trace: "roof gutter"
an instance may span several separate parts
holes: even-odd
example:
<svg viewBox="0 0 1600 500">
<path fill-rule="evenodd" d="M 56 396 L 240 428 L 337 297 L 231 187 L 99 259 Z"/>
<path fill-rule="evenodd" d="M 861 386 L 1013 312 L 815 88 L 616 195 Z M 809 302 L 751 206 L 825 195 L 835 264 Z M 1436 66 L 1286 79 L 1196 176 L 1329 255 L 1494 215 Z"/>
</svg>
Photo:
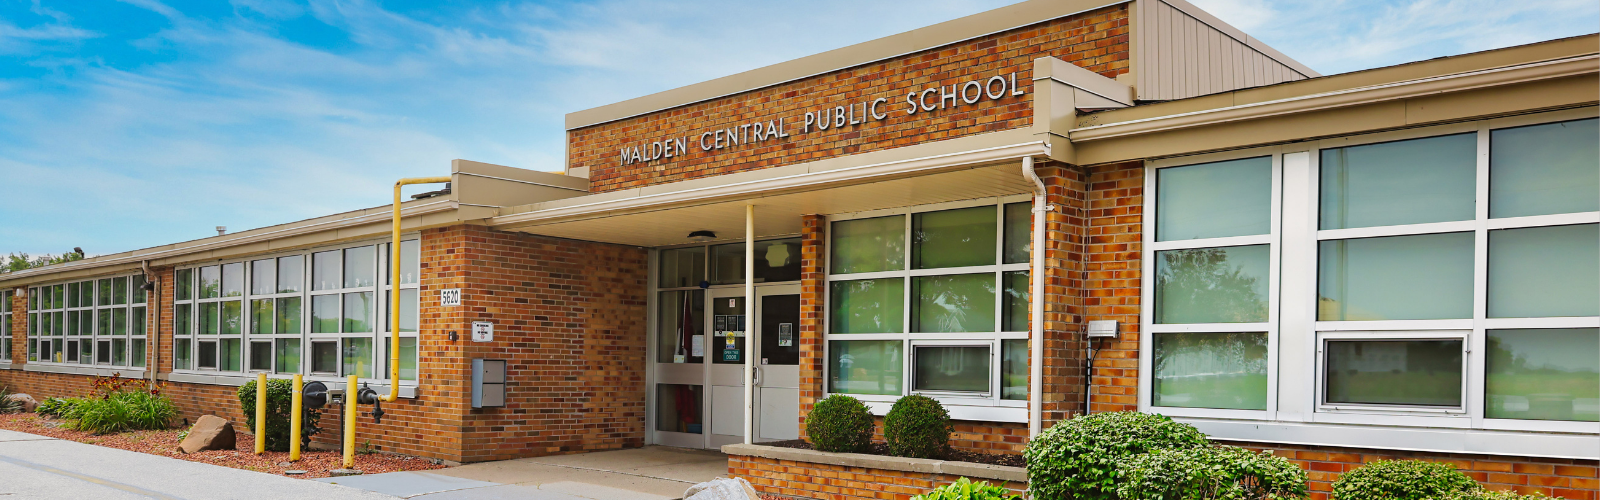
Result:
<svg viewBox="0 0 1600 500">
<path fill-rule="evenodd" d="M 1321 93 L 1276 100 L 1078 128 L 1068 134 L 1071 142 L 1078 143 L 1193 128 L 1233 122 L 1347 107 L 1439 94 L 1595 73 L 1600 67 L 1600 54 L 1585 55 L 1464 73 Z"/>
</svg>

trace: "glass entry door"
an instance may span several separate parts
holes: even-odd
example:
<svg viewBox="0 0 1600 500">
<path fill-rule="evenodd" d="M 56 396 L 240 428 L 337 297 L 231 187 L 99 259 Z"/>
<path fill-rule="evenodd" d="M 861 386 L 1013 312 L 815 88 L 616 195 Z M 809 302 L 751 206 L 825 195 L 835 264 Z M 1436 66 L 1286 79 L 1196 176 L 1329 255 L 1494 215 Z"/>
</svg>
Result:
<svg viewBox="0 0 1600 500">
<path fill-rule="evenodd" d="M 798 405 L 799 387 L 800 300 L 798 284 L 756 286 L 755 325 L 746 325 L 745 309 L 752 306 L 740 287 L 662 293 L 663 333 L 656 362 L 655 415 L 656 444 L 710 449 L 744 441 L 744 364 L 748 356 L 755 360 L 755 442 L 797 439 L 799 435 Z"/>
</svg>

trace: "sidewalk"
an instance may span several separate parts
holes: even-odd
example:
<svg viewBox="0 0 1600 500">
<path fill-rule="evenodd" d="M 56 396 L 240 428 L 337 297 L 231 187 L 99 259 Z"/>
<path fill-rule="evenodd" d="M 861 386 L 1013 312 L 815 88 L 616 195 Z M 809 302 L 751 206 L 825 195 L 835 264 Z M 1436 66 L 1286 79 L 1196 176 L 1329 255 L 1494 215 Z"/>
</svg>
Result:
<svg viewBox="0 0 1600 500">
<path fill-rule="evenodd" d="M 488 462 L 426 472 L 399 472 L 361 476 L 315 479 L 319 481 L 353 487 L 405 498 L 432 500 L 488 500 L 511 499 L 546 500 L 677 500 L 689 486 L 726 475 L 727 457 L 714 451 L 652 446 L 645 448 Z"/>
<path fill-rule="evenodd" d="M 307 498 L 341 500 L 393 500 L 392 496 L 352 488 L 146 454 L 80 443 L 20 432 L 0 430 L 0 479 L 0 496 L 9 499 L 102 499 L 111 500 L 148 498 L 163 499 L 264 499 Z"/>
</svg>

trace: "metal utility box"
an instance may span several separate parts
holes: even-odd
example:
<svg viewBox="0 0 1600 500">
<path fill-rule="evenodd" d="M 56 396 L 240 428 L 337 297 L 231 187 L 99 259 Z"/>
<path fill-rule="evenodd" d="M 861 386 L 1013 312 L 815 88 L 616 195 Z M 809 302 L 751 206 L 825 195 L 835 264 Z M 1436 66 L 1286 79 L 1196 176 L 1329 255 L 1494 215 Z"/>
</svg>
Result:
<svg viewBox="0 0 1600 500">
<path fill-rule="evenodd" d="M 1096 320 L 1089 322 L 1087 333 L 1089 338 L 1115 338 L 1118 334 L 1118 321 L 1114 320 Z"/>
<path fill-rule="evenodd" d="M 506 361 L 490 359 L 472 359 L 472 387 L 471 400 L 473 408 L 498 407 L 505 407 L 505 383 Z"/>
</svg>

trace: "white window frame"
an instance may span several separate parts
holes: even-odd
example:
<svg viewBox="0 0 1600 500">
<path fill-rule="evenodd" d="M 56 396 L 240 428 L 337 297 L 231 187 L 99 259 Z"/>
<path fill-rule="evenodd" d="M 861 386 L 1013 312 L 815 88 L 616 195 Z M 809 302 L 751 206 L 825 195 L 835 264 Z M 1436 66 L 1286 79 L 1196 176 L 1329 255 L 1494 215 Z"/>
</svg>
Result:
<svg viewBox="0 0 1600 500">
<path fill-rule="evenodd" d="M 174 369 L 175 381 L 217 381 L 221 379 L 244 379 L 259 373 L 265 373 L 274 378 L 289 378 L 296 372 L 278 371 L 277 339 L 300 339 L 300 372 L 306 381 L 345 382 L 342 353 L 344 338 L 370 339 L 372 343 L 371 375 L 359 378 L 364 382 L 387 385 L 388 381 L 386 342 L 389 338 L 388 323 L 390 303 L 384 294 L 393 287 L 387 283 L 391 278 L 389 240 L 385 238 L 329 245 L 185 265 L 174 270 L 175 281 L 179 271 L 189 270 L 191 274 L 191 299 L 177 299 L 175 292 L 171 312 L 176 320 L 178 305 L 190 304 L 191 333 L 183 336 L 174 330 L 173 343 L 191 342 L 189 368 Z M 217 368 L 198 369 L 198 342 L 235 337 L 228 335 L 207 335 L 199 333 L 200 303 L 234 299 L 241 300 L 241 363 L 238 371 L 222 370 L 220 353 Z M 369 332 L 311 333 L 312 297 L 323 295 L 335 295 L 341 299 L 338 310 L 340 329 L 343 329 L 344 293 L 372 293 L 374 303 Z M 276 299 L 300 297 L 300 334 L 252 334 L 253 300 L 273 299 L 276 314 Z M 254 262 L 274 259 L 274 280 L 278 278 L 277 259 L 295 256 L 302 258 L 300 292 L 252 294 Z M 199 282 L 200 268 L 241 263 L 243 270 L 242 295 L 215 299 L 199 299 Z M 373 246 L 373 286 L 343 287 L 344 250 Z M 340 268 L 339 287 L 313 291 L 314 254 L 338 250 Z M 423 301 L 419 274 L 417 282 L 400 284 L 400 290 L 417 290 L 418 300 L 415 322 L 419 331 L 401 333 L 401 338 L 418 338 L 417 380 L 399 380 L 403 398 L 413 394 L 421 379 L 420 315 Z M 315 341 L 335 342 L 340 354 L 337 373 L 313 372 L 312 348 Z M 250 368 L 249 350 L 252 342 L 272 342 L 271 370 L 254 370 Z M 417 259 L 421 259 L 421 239 L 418 233 L 402 234 L 402 244 L 415 241 L 418 246 Z"/>
<path fill-rule="evenodd" d="M 947 407 L 953 419 L 1011 422 L 1026 422 L 1028 401 L 1003 399 L 1003 340 L 1028 340 L 1030 331 L 1002 331 L 1005 317 L 1004 300 L 1005 274 L 1011 272 L 1030 273 L 1030 262 L 1004 264 L 1005 222 L 1005 205 L 1031 201 L 1031 195 L 1022 194 L 829 215 L 823 225 L 824 252 L 831 256 L 833 242 L 831 232 L 834 222 L 900 215 L 904 223 L 903 270 L 842 274 L 831 273 L 831 261 L 825 262 L 822 295 L 823 314 L 820 320 L 824 335 L 822 341 L 822 390 L 825 398 L 829 394 L 831 341 L 897 340 L 902 343 L 902 364 L 901 395 L 846 394 L 867 403 L 875 414 L 885 414 L 893 402 L 906 395 L 921 394 L 938 400 Z M 995 265 L 928 269 L 912 269 L 913 242 L 912 221 L 914 214 L 994 205 L 996 209 Z M 994 275 L 996 285 L 995 330 L 991 332 L 943 333 L 912 333 L 913 277 L 940 276 L 981 273 Z M 831 294 L 833 281 L 903 278 L 901 333 L 835 334 L 831 332 L 832 305 Z M 913 389 L 915 373 L 915 347 L 925 345 L 984 345 L 990 348 L 990 390 L 985 394 L 949 391 L 917 391 Z"/>
<path fill-rule="evenodd" d="M 1468 371 L 1471 346 L 1469 341 L 1470 331 L 1452 330 L 1377 330 L 1373 331 L 1332 331 L 1318 332 L 1316 344 L 1318 353 L 1315 362 L 1317 373 L 1315 394 L 1319 413 L 1397 416 L 1402 415 L 1437 416 L 1442 415 L 1458 419 L 1468 417 L 1467 412 L 1468 391 L 1470 387 Z M 1358 341 L 1456 340 L 1462 342 L 1461 383 L 1461 404 L 1455 407 L 1412 405 L 1351 404 L 1330 403 L 1326 400 L 1327 346 L 1330 341 Z M 1337 417 L 1330 417 L 1330 421 L 1338 421 Z M 1460 422 L 1459 426 L 1465 426 L 1466 422 Z M 1447 424 L 1441 424 L 1445 426 L 1458 426 Z"/>
<path fill-rule="evenodd" d="M 1527 454 L 1527 446 L 1591 450 L 1600 429 L 1598 422 L 1485 419 L 1487 330 L 1512 329 L 1600 328 L 1600 317 L 1487 318 L 1488 236 L 1493 230 L 1600 223 L 1600 211 L 1494 219 L 1489 218 L 1489 140 L 1493 130 L 1598 117 L 1600 108 L 1588 107 L 1304 142 L 1294 144 L 1147 161 L 1146 166 L 1142 305 L 1141 335 L 1139 409 L 1179 417 L 1209 430 L 1225 431 L 1224 438 L 1354 446 L 1403 446 L 1409 449 Z M 1274 231 L 1280 239 L 1274 250 L 1273 333 L 1270 342 L 1268 412 L 1206 411 L 1150 406 L 1152 334 L 1167 331 L 1240 331 L 1248 325 L 1182 325 L 1152 325 L 1154 251 L 1169 249 L 1171 244 L 1154 242 L 1155 172 L 1157 168 L 1259 156 L 1266 151 L 1274 156 Z M 1319 230 L 1320 156 L 1325 149 L 1440 136 L 1470 132 L 1477 136 L 1475 211 L 1473 220 L 1334 230 Z M 1319 321 L 1316 315 L 1318 244 L 1323 240 L 1444 233 L 1469 232 L 1474 234 L 1473 314 L 1470 318 L 1435 320 Z M 1327 340 L 1344 338 L 1397 339 L 1420 338 L 1460 338 L 1464 339 L 1463 408 L 1453 411 L 1427 407 L 1326 405 L 1323 400 L 1323 347 Z M 1430 434 L 1405 434 L 1404 444 L 1391 442 L 1408 428 L 1438 429 Z M 1473 449 L 1461 450 L 1463 438 L 1479 434 Z M 1292 187 L 1285 164 L 1292 159 L 1297 169 Z M 1550 456 L 1567 456 L 1573 451 L 1549 451 Z"/>
<path fill-rule="evenodd" d="M 14 313 L 13 309 L 15 294 L 14 289 L 2 289 L 0 293 L 0 368 L 9 367 L 12 363 L 14 332 Z"/>
<path fill-rule="evenodd" d="M 1142 250 L 1141 295 L 1141 331 L 1149 333 L 1140 337 L 1138 405 L 1141 411 L 1156 412 L 1171 416 L 1268 420 L 1275 418 L 1277 412 L 1278 374 L 1280 341 L 1279 336 L 1282 205 L 1282 147 L 1266 147 L 1158 160 L 1147 162 L 1145 168 Z M 1270 156 L 1271 162 L 1270 228 L 1268 234 L 1159 242 L 1155 240 L 1156 226 L 1157 172 L 1161 169 Z M 1155 254 L 1160 251 L 1249 246 L 1269 245 L 1268 321 L 1256 323 L 1154 324 L 1155 286 Z M 1265 410 L 1254 410 L 1153 406 L 1153 386 L 1154 336 L 1161 333 L 1264 333 L 1267 337 L 1267 390 Z"/>
<path fill-rule="evenodd" d="M 63 358 L 58 362 L 41 349 L 35 359 L 29 359 L 26 364 L 41 367 L 71 367 L 77 370 L 130 374 L 146 370 L 147 366 L 135 366 L 135 362 L 147 362 L 149 353 L 151 293 L 145 292 L 144 302 L 134 302 L 141 273 L 125 273 L 87 278 L 57 281 L 29 287 L 26 293 L 37 300 L 43 300 L 39 295 L 58 287 L 62 290 L 63 303 L 49 309 L 28 307 L 27 344 L 33 347 L 46 340 L 53 346 L 62 345 Z M 101 305 L 102 295 L 99 283 L 105 280 L 114 286 L 121 279 L 127 301 L 121 304 Z M 99 326 L 99 317 L 102 312 L 111 313 L 114 326 L 114 312 L 120 310 L 124 314 L 126 331 L 118 334 L 103 331 Z M 68 315 L 77 316 L 86 312 L 90 320 L 86 327 L 88 334 L 69 332 L 65 324 Z M 89 305 L 68 306 L 74 298 L 69 295 L 75 283 L 80 290 L 86 285 L 91 289 Z M 114 345 L 117 340 L 122 340 L 123 362 L 117 365 L 114 352 L 110 361 L 102 363 L 98 358 L 100 352 Z M 51 331 L 59 330 L 60 334 L 38 332 L 37 317 L 44 314 L 61 315 L 51 321 Z M 134 334 L 139 325 L 134 319 L 134 309 L 145 309 L 144 334 Z M 145 359 L 137 359 L 132 355 L 136 341 L 143 341 L 145 346 Z M 93 346 L 91 358 L 85 363 L 81 347 L 86 340 Z M 79 346 L 78 358 L 69 361 L 65 353 L 70 352 L 67 342 Z M 81 324 L 81 318 L 71 322 Z"/>
</svg>

